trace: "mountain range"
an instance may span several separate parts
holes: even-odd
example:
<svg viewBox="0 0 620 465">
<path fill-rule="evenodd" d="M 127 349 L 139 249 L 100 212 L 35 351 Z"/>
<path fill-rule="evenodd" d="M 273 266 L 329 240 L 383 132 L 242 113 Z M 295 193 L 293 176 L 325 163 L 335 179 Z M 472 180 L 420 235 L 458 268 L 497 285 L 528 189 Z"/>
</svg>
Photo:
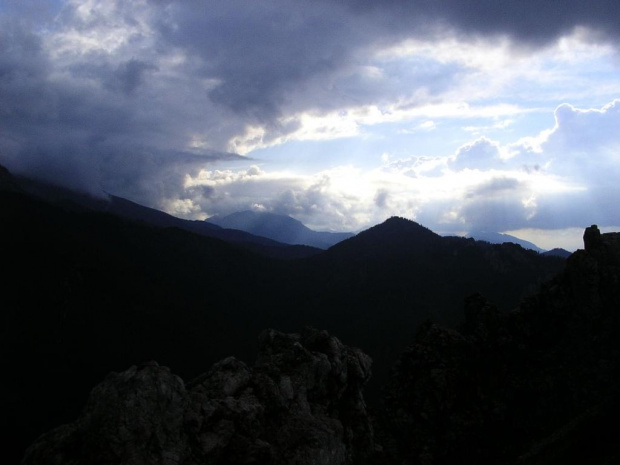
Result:
<svg viewBox="0 0 620 465">
<path fill-rule="evenodd" d="M 500 243 L 511 242 L 519 245 L 527 249 L 533 250 L 540 253 L 546 252 L 545 251 L 533 243 L 516 237 L 508 234 L 493 232 L 485 231 L 472 231 L 465 236 L 469 237 L 479 240 L 486 241 L 492 243 Z"/>
<path fill-rule="evenodd" d="M 22 464 L 93 463 L 104 465 L 180 462 L 184 465 L 246 463 L 270 465 L 334 465 L 465 464 L 527 465 L 616 464 L 620 458 L 619 433 L 615 426 L 620 407 L 620 379 L 618 303 L 620 299 L 620 233 L 601 234 L 595 224 L 584 231 L 585 250 L 578 250 L 567 261 L 566 268 L 511 311 L 503 312 L 480 294 L 472 294 L 464 301 L 464 317 L 456 329 L 427 321 L 420 325 L 385 382 L 379 410 L 368 406 L 364 390 L 371 376 L 373 360 L 360 349 L 348 346 L 326 331 L 308 327 L 299 332 L 286 334 L 269 328 L 258 336 L 258 352 L 254 365 L 230 355 L 211 366 L 209 370 L 186 383 L 167 367 L 151 361 L 108 374 L 91 392 L 79 416 L 39 437 L 26 451 Z M 392 235 L 403 226 L 411 231 L 423 229 L 394 219 L 386 228 Z M 381 235 L 380 227 L 371 236 Z"/>
<path fill-rule="evenodd" d="M 308 228 L 300 222 L 288 216 L 265 212 L 257 212 L 248 210 L 224 216 L 212 216 L 206 221 L 224 228 L 241 230 L 255 235 L 269 238 L 287 244 L 306 245 L 322 249 L 326 249 L 339 242 L 352 237 L 352 233 L 317 232 Z"/>
<path fill-rule="evenodd" d="M 565 267 L 565 259 L 544 256 L 514 244 L 496 245 L 464 238 L 442 237 L 412 221 L 395 217 L 325 249 L 283 244 L 242 231 L 178 219 L 119 198 L 96 199 L 13 176 L 5 170 L 0 170 L 0 209 L 3 221 L 0 231 L 6 277 L 2 282 L 2 331 L 0 335 L 0 363 L 5 374 L 0 405 L 7 460 L 16 462 L 27 445 L 43 432 L 76 416 L 92 386 L 108 372 L 153 359 L 172 368 L 186 379 L 192 379 L 211 363 L 231 354 L 249 360 L 256 355 L 255 335 L 267 327 L 289 332 L 308 326 L 324 328 L 351 344 L 362 348 L 375 360 L 374 374 L 366 386 L 367 402 L 375 405 L 392 363 L 411 341 L 421 324 L 429 318 L 452 327 L 462 322 L 464 297 L 480 291 L 505 312 Z"/>
<path fill-rule="evenodd" d="M 207 237 L 219 239 L 236 244 L 264 255 L 282 258 L 298 258 L 312 255 L 321 251 L 312 247 L 281 242 L 265 236 L 253 234 L 237 228 L 225 228 L 210 222 L 195 220 L 186 220 L 152 208 L 144 206 L 123 198 L 108 194 L 98 197 L 66 189 L 65 188 L 26 178 L 14 177 L 3 167 L 3 174 L 0 184 L 6 190 L 21 193 L 73 212 L 97 212 L 110 214 L 117 217 L 159 228 L 176 228 Z"/>
</svg>

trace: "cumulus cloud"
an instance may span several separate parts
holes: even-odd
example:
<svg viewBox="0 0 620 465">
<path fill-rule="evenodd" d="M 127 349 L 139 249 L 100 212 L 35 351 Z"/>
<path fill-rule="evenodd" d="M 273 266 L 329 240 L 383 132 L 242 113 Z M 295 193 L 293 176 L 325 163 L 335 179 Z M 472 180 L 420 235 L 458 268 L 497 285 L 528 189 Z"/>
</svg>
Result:
<svg viewBox="0 0 620 465">
<path fill-rule="evenodd" d="M 616 203 L 620 195 L 617 185 L 618 152 L 611 149 L 620 139 L 607 133 L 610 123 L 615 116 L 615 105 L 607 105 L 597 110 L 571 109 L 580 117 L 594 119 L 575 123 L 573 118 L 556 117 L 556 126 L 541 131 L 545 136 L 536 154 L 518 150 L 522 142 L 504 144 L 487 138 L 480 138 L 458 148 L 453 156 L 437 157 L 421 156 L 394 160 L 387 156 L 382 158 L 383 164 L 375 169 L 361 170 L 350 167 L 337 168 L 314 175 L 289 175 L 255 167 L 248 170 L 206 173 L 195 182 L 216 186 L 216 191 L 223 191 L 229 202 L 214 201 L 204 206 L 215 213 L 226 207 L 230 211 L 240 208 L 239 199 L 244 199 L 243 208 L 247 208 L 257 201 L 270 211 L 292 215 L 306 222 L 324 228 L 357 229 L 395 214 L 408 216 L 438 231 L 453 232 L 472 230 L 513 231 L 526 228 L 551 229 L 579 227 L 592 223 L 603 225 L 620 224 Z M 565 145 L 553 142 L 567 131 L 575 141 L 572 153 Z M 585 145 L 594 148 L 586 153 L 576 148 L 581 137 L 593 139 Z M 540 169 L 524 169 L 533 155 L 540 164 Z M 567 106 L 560 106 L 559 113 L 566 110 Z M 512 158 L 503 158 L 509 152 Z M 601 138 L 595 137 L 598 130 Z"/>
<path fill-rule="evenodd" d="M 521 228 L 535 228 L 544 229 L 582 227 L 590 223 L 605 225 L 620 224 L 620 214 L 616 204 L 620 194 L 617 182 L 620 171 L 620 138 L 614 128 L 620 127 L 618 101 L 615 100 L 599 108 L 580 109 L 568 104 L 559 105 L 554 112 L 555 125 L 529 138 L 504 146 L 495 142 L 479 140 L 460 149 L 448 165 L 453 168 L 460 158 L 463 167 L 476 167 L 492 173 L 493 169 L 503 169 L 506 175 L 478 184 L 468 192 L 459 209 L 459 217 L 464 223 L 496 229 L 503 227 L 514 230 Z M 511 154 L 511 158 L 502 158 L 502 163 L 497 165 L 501 151 Z M 482 161 L 478 166 L 475 160 Z"/>
<path fill-rule="evenodd" d="M 547 192 L 538 201 L 537 213 L 529 222 L 539 228 L 549 227 L 553 224 L 569 227 L 582 226 L 584 222 L 599 223 L 603 225 L 620 224 L 620 214 L 616 205 L 620 192 L 617 181 L 620 175 L 620 138 L 615 128 L 620 127 L 619 100 L 615 100 L 599 108 L 580 109 L 568 104 L 559 105 L 554 112 L 555 126 L 542 131 L 528 140 L 515 143 L 510 148 L 516 155 L 509 161 L 516 167 L 536 166 L 541 174 L 550 182 L 561 181 L 566 189 L 559 189 L 554 192 Z"/>
<path fill-rule="evenodd" d="M 546 134 L 546 138 L 541 145 L 541 150 L 549 156 L 554 164 L 554 171 L 569 176 L 590 181 L 599 185 L 604 184 L 615 185 L 617 177 L 620 172 L 620 141 L 617 134 L 617 129 L 620 125 L 620 100 L 615 100 L 599 109 L 579 109 L 567 104 L 560 105 L 555 111 L 555 126 L 552 131 Z"/>
<path fill-rule="evenodd" d="M 448 166 L 452 169 L 456 170 L 471 169 L 489 169 L 501 164 L 501 149 L 498 143 L 491 140 L 485 137 L 481 137 L 473 142 L 460 147 L 454 157 L 448 162 Z"/>
</svg>

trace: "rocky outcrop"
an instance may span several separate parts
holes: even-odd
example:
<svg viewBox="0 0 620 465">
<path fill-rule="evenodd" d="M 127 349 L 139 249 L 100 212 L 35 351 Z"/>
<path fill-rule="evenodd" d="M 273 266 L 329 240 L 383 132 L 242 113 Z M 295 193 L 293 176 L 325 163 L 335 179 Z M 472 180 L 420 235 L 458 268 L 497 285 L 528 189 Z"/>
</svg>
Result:
<svg viewBox="0 0 620 465">
<path fill-rule="evenodd" d="M 110 375 L 93 390 L 82 414 L 74 423 L 60 427 L 40 437 L 27 451 L 23 464 L 150 464 L 175 465 L 248 463 L 263 464 L 354 464 L 366 462 L 374 450 L 373 433 L 361 390 L 370 376 L 371 359 L 359 350 L 348 347 L 324 331 L 308 329 L 301 334 L 285 334 L 272 330 L 264 331 L 259 338 L 259 355 L 253 368 L 232 357 L 217 362 L 209 372 L 186 384 L 168 369 L 153 362 Z"/>
<path fill-rule="evenodd" d="M 395 463 L 436 464 L 513 464 L 616 463 L 620 456 L 620 433 L 608 427 L 620 410 L 620 234 L 601 234 L 595 225 L 584 233 L 585 250 L 579 250 L 568 259 L 565 271 L 512 312 L 500 313 L 480 295 L 470 296 L 465 305 L 465 320 L 458 331 L 428 323 L 421 327 L 414 342 L 402 356 L 386 389 L 383 431 L 387 431 L 394 445 L 389 451 Z"/>
</svg>

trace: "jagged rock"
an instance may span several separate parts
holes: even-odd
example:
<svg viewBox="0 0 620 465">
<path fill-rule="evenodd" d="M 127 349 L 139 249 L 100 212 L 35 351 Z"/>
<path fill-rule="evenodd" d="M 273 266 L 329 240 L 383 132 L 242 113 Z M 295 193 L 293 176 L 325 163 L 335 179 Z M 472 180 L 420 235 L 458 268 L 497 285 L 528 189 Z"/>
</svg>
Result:
<svg viewBox="0 0 620 465">
<path fill-rule="evenodd" d="M 348 347 L 324 331 L 308 329 L 301 334 L 285 334 L 272 330 L 264 331 L 259 338 L 259 355 L 253 369 L 231 356 L 215 364 L 210 371 L 186 385 L 168 369 L 153 362 L 121 373 L 112 373 L 93 390 L 80 418 L 71 424 L 62 426 L 40 437 L 27 451 L 23 464 L 152 464 L 175 465 L 247 463 L 268 464 L 362 464 L 374 451 L 373 433 L 361 390 L 370 377 L 371 359 L 357 349 Z"/>
<path fill-rule="evenodd" d="M 92 392 L 81 416 L 75 423 L 62 426 L 42 436 L 26 453 L 23 463 L 40 464 L 47 463 L 80 464 L 86 463 L 96 465 L 119 463 L 130 465 L 151 464 L 171 465 L 180 463 L 188 451 L 184 433 L 184 413 L 188 405 L 189 398 L 182 380 L 171 373 L 169 369 L 152 362 L 139 367 L 134 366 L 121 373 L 112 373 L 99 385 Z"/>
</svg>

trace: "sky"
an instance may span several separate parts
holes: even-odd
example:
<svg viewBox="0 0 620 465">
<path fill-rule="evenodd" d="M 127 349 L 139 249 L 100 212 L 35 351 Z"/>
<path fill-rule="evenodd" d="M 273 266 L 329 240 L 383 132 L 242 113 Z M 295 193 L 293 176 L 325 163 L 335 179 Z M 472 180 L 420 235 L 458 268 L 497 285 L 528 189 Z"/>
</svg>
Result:
<svg viewBox="0 0 620 465">
<path fill-rule="evenodd" d="M 395 215 L 412 219 L 441 234 L 463 234 L 474 231 L 505 232 L 531 241 L 544 248 L 563 247 L 571 251 L 582 246 L 583 228 L 596 223 L 603 231 L 620 230 L 620 3 L 615 0 L 566 1 L 358 0 L 194 0 L 0 0 L 0 162 L 16 174 L 31 176 L 98 196 L 112 194 L 192 220 L 249 209 L 289 215 L 316 230 L 359 231 Z"/>
</svg>

